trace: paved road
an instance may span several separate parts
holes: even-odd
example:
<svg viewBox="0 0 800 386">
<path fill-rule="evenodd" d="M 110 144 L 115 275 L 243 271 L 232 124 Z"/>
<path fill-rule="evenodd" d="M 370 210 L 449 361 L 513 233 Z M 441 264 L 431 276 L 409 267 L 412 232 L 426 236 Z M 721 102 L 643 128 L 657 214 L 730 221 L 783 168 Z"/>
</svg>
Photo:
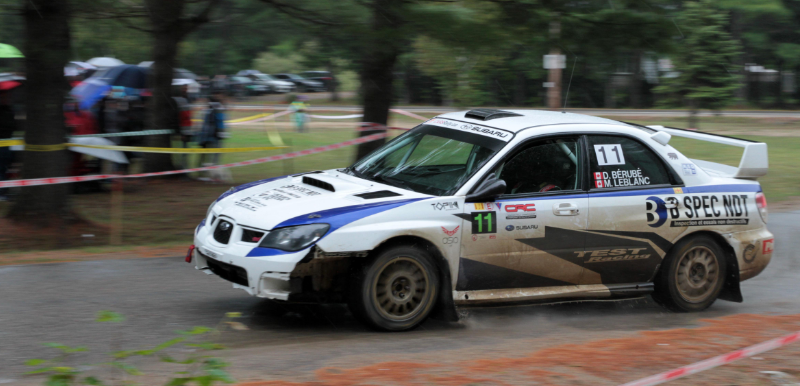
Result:
<svg viewBox="0 0 800 386">
<path fill-rule="evenodd" d="M 408 333 L 390 334 L 369 332 L 353 321 L 345 307 L 303 305 L 287 306 L 250 297 L 221 280 L 195 271 L 179 257 L 0 267 L 0 384 L 21 382 L 24 360 L 50 356 L 51 350 L 39 344 L 49 342 L 87 346 L 97 353 L 150 346 L 173 337 L 174 331 L 198 325 L 214 326 L 227 311 L 244 312 L 243 322 L 250 327 L 250 331 L 224 333 L 220 339 L 233 348 L 225 355 L 235 363 L 233 370 L 241 379 L 262 375 L 304 377 L 323 366 L 364 364 L 379 360 L 406 359 L 435 354 L 456 356 L 471 352 L 506 352 L 531 349 L 530 342 L 576 342 L 582 339 L 618 336 L 632 331 L 693 326 L 700 319 L 739 313 L 782 314 L 800 313 L 800 293 L 797 289 L 800 273 L 800 211 L 786 213 L 772 213 L 769 226 L 777 240 L 774 260 L 763 274 L 743 284 L 744 303 L 719 302 L 706 312 L 695 314 L 674 314 L 666 312 L 648 300 L 584 303 L 475 310 L 461 323 L 427 322 L 419 329 Z M 98 310 L 114 310 L 125 315 L 127 320 L 118 324 L 92 322 Z M 87 354 L 75 359 L 74 364 L 102 361 L 99 355 Z M 527 347 L 518 347 L 523 340 Z"/>
</svg>

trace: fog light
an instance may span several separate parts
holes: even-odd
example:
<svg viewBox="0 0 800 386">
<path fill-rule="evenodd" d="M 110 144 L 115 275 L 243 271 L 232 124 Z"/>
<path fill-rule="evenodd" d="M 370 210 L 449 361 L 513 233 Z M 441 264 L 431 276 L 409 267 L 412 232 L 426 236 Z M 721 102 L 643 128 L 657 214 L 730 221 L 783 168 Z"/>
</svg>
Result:
<svg viewBox="0 0 800 386">
<path fill-rule="evenodd" d="M 191 263 L 192 262 L 193 252 L 195 249 L 195 245 L 191 245 L 188 250 L 187 254 L 185 258 L 185 262 L 187 263 Z"/>
</svg>

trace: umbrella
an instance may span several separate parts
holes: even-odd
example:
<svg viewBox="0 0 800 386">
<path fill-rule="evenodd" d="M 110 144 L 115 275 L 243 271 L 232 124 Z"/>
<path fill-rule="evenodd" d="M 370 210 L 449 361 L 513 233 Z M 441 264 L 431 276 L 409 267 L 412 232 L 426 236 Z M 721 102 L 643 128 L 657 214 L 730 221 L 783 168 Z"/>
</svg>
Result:
<svg viewBox="0 0 800 386">
<path fill-rule="evenodd" d="M 78 147 L 69 147 L 70 150 L 76 152 L 107 160 L 118 163 L 127 164 L 128 161 L 123 152 L 115 150 Z M 98 137 L 78 137 L 69 139 L 70 143 L 90 145 L 101 146 L 115 146 L 115 143 L 107 139 Z"/>
<path fill-rule="evenodd" d="M 132 65 L 121 65 L 96 74 L 74 88 L 70 93 L 80 101 L 80 109 L 88 109 L 104 96 L 104 94 L 110 90 L 112 86 L 117 86 L 132 89 L 143 89 L 147 87 L 147 77 L 148 69 Z"/>
<path fill-rule="evenodd" d="M 5 91 L 10 90 L 21 85 L 21 83 L 17 81 L 0 81 L 0 91 Z"/>
<path fill-rule="evenodd" d="M 92 65 L 99 67 L 114 67 L 126 64 L 125 63 L 115 58 L 105 57 L 97 57 L 89 60 L 86 62 Z"/>
<path fill-rule="evenodd" d="M 153 65 L 153 61 L 143 61 L 139 63 L 138 66 L 148 68 L 152 66 Z"/>
<path fill-rule="evenodd" d="M 0 43 L 0 58 L 22 58 L 24 57 L 20 51 L 16 48 L 10 45 Z"/>
<path fill-rule="evenodd" d="M 182 68 L 178 68 L 176 69 L 175 69 L 173 74 L 173 78 L 184 79 L 189 79 L 193 80 L 197 79 L 197 75 L 188 70 Z"/>
<path fill-rule="evenodd" d="M 89 63 L 85 62 L 76 61 L 72 61 L 66 66 L 69 67 L 73 67 L 77 68 L 81 70 L 96 70 L 98 66 L 95 66 Z"/>
</svg>

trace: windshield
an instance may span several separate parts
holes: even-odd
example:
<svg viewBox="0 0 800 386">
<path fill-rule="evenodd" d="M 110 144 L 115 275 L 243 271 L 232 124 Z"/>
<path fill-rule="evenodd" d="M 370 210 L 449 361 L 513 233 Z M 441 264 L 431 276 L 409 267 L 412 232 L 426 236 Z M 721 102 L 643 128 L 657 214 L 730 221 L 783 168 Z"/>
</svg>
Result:
<svg viewBox="0 0 800 386">
<path fill-rule="evenodd" d="M 300 76 L 293 74 L 284 74 L 289 78 L 299 80 L 303 80 L 304 78 Z"/>
<path fill-rule="evenodd" d="M 255 76 L 262 80 L 270 81 L 274 81 L 275 79 L 270 76 L 271 75 L 263 74 L 258 74 Z"/>
<path fill-rule="evenodd" d="M 451 195 L 466 182 L 468 178 L 482 166 L 505 145 L 504 141 L 484 136 L 438 126 L 423 124 L 417 128 L 396 138 L 347 169 L 347 172 L 358 177 L 422 193 L 440 196 Z"/>
</svg>

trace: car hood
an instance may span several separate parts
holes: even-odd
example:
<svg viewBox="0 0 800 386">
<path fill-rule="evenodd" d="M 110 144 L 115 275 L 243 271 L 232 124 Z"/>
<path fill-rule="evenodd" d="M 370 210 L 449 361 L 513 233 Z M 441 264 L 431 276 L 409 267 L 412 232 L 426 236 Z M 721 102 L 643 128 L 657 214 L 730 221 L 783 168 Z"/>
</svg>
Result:
<svg viewBox="0 0 800 386">
<path fill-rule="evenodd" d="M 358 212 L 364 215 L 375 214 L 375 208 L 385 207 L 386 210 L 404 203 L 432 197 L 427 195 L 351 176 L 335 170 L 324 171 L 259 181 L 231 189 L 220 197 L 214 206 L 214 213 L 218 216 L 228 217 L 241 225 L 267 230 L 303 223 L 326 222 L 331 215 L 340 216 L 349 212 Z M 365 197 L 363 193 L 373 193 Z"/>
</svg>

